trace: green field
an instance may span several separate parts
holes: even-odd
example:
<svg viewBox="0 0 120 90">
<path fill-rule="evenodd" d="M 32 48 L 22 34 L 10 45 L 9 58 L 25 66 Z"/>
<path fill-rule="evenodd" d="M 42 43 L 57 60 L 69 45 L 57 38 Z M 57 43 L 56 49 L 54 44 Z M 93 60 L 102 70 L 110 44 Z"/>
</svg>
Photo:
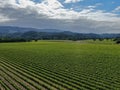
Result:
<svg viewBox="0 0 120 90">
<path fill-rule="evenodd" d="M 56 42 L 50 41 L 39 41 L 39 42 L 17 43 L 0 43 L 0 90 L 120 90 L 120 45 L 117 45 L 112 42 L 109 41 L 108 43 L 104 41 L 103 43 L 99 43 L 97 40 L 96 43 L 89 41 L 84 42 L 84 41 L 77 42 L 67 41 L 54 41 Z"/>
</svg>

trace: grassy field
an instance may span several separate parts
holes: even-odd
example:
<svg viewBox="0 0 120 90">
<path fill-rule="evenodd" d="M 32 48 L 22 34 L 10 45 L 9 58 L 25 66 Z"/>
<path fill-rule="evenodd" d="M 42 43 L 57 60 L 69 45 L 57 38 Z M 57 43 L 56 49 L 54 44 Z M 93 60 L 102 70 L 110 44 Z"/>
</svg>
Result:
<svg viewBox="0 0 120 90">
<path fill-rule="evenodd" d="M 71 41 L 54 41 L 56 42 L 50 41 L 38 41 L 40 42 L 19 43 L 1 43 L 0 46 L 0 90 L 120 90 L 120 45 L 117 45 L 110 41 L 102 41 L 102 43 L 99 43 L 99 41 L 94 42 L 92 41 L 73 42 Z"/>
</svg>

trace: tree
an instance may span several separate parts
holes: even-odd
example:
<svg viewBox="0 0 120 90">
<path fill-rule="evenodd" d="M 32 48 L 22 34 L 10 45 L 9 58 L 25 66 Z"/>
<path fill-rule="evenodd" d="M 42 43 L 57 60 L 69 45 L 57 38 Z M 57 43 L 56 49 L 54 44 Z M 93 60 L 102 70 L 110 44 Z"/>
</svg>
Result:
<svg viewBox="0 0 120 90">
<path fill-rule="evenodd" d="M 117 39 L 116 44 L 120 44 L 120 40 L 118 40 Z"/>
</svg>

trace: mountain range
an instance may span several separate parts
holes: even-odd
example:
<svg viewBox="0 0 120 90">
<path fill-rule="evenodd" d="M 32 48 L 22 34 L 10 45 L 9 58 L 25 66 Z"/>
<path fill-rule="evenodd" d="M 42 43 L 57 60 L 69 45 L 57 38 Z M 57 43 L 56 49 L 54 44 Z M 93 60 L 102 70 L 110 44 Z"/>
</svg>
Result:
<svg viewBox="0 0 120 90">
<path fill-rule="evenodd" d="M 19 27 L 7 26 L 0 26 L 0 33 L 19 33 L 17 32 L 22 33 L 30 31 L 43 32 L 61 32 L 61 30 L 55 29 L 44 29 L 30 28 Z"/>
<path fill-rule="evenodd" d="M 32 39 L 71 39 L 69 40 L 74 39 L 80 40 L 83 39 L 90 39 L 105 38 L 115 38 L 120 37 L 120 34 L 103 34 L 87 33 L 79 33 L 62 30 L 54 29 L 44 29 L 28 28 L 19 27 L 7 26 L 0 26 L 0 38 L 7 38 L 5 37 L 10 38 L 17 38 Z"/>
</svg>

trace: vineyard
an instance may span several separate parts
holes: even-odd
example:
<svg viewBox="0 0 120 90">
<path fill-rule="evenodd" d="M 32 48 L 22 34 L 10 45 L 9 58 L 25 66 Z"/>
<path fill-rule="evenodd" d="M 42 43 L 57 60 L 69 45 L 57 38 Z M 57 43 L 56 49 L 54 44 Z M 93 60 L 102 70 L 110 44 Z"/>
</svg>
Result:
<svg viewBox="0 0 120 90">
<path fill-rule="evenodd" d="M 89 43 L 71 42 L 61 42 L 39 41 L 41 42 L 37 42 L 15 43 L 1 43 L 0 46 L 0 90 L 120 90 L 120 45 L 112 44 L 93 44 Z"/>
</svg>

